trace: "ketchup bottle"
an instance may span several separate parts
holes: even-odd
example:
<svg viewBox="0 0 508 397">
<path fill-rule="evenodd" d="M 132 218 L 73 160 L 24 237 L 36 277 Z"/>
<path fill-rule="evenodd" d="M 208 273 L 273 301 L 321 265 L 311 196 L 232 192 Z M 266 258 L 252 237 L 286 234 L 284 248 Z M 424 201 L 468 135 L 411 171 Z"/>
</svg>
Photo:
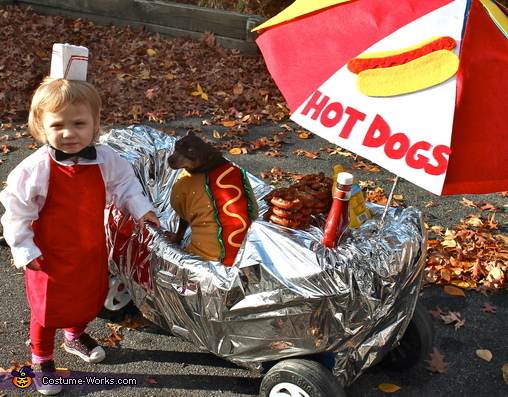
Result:
<svg viewBox="0 0 508 397">
<path fill-rule="evenodd" d="M 342 172 L 337 175 L 337 182 L 332 205 L 324 227 L 324 236 L 322 242 L 325 245 L 330 248 L 335 248 L 340 241 L 345 237 L 349 227 L 349 203 L 353 181 L 353 175 L 346 172 Z"/>
</svg>

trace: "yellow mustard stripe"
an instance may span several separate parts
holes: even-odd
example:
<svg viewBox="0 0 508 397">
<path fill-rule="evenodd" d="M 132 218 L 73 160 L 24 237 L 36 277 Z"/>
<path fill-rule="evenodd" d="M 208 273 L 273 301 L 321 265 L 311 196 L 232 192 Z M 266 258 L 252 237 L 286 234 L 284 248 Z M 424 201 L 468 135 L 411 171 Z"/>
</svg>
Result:
<svg viewBox="0 0 508 397">
<path fill-rule="evenodd" d="M 229 188 L 235 189 L 238 193 L 237 196 L 227 201 L 223 206 L 223 210 L 226 215 L 239 219 L 242 223 L 243 227 L 231 233 L 228 237 L 228 243 L 235 247 L 240 247 L 242 243 L 234 243 L 233 240 L 234 237 L 239 234 L 246 230 L 247 224 L 243 218 L 243 217 L 235 213 L 228 211 L 227 207 L 233 203 L 239 200 L 241 196 L 241 189 L 234 185 L 227 185 L 220 182 L 235 168 L 231 167 L 218 176 L 216 182 L 218 187 L 226 189 Z"/>
</svg>

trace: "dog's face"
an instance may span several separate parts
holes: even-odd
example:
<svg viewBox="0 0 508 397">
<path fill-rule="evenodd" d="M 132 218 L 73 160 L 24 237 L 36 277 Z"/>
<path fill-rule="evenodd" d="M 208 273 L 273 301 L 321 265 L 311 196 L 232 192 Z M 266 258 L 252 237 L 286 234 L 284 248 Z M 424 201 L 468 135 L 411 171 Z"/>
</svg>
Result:
<svg viewBox="0 0 508 397">
<path fill-rule="evenodd" d="M 209 145 L 197 136 L 189 134 L 185 136 L 176 142 L 174 153 L 168 158 L 169 166 L 173 169 L 180 169 L 182 168 L 189 172 L 193 171 L 216 158 L 218 156 L 222 156 L 219 150 Z"/>
</svg>

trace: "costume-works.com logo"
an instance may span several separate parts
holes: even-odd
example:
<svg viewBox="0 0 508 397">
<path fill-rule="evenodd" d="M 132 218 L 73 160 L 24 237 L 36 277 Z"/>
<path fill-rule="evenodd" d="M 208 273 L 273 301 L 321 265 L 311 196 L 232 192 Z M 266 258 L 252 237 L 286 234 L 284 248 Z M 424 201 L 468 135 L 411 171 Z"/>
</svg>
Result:
<svg viewBox="0 0 508 397">
<path fill-rule="evenodd" d="M 13 377 L 12 382 L 16 387 L 21 388 L 25 388 L 29 387 L 32 383 L 35 376 L 34 372 L 30 366 L 24 366 L 18 371 L 12 371 L 11 374 Z"/>
</svg>

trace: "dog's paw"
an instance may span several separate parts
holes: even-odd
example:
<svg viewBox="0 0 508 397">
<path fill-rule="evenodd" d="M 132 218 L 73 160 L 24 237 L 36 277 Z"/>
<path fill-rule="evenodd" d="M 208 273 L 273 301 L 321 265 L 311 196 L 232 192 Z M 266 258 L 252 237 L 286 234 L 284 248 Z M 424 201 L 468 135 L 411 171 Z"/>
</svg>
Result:
<svg viewBox="0 0 508 397">
<path fill-rule="evenodd" d="M 177 233 L 171 232 L 166 232 L 164 233 L 167 240 L 172 243 L 175 244 L 179 245 L 181 241 L 181 239 L 178 235 Z"/>
</svg>

